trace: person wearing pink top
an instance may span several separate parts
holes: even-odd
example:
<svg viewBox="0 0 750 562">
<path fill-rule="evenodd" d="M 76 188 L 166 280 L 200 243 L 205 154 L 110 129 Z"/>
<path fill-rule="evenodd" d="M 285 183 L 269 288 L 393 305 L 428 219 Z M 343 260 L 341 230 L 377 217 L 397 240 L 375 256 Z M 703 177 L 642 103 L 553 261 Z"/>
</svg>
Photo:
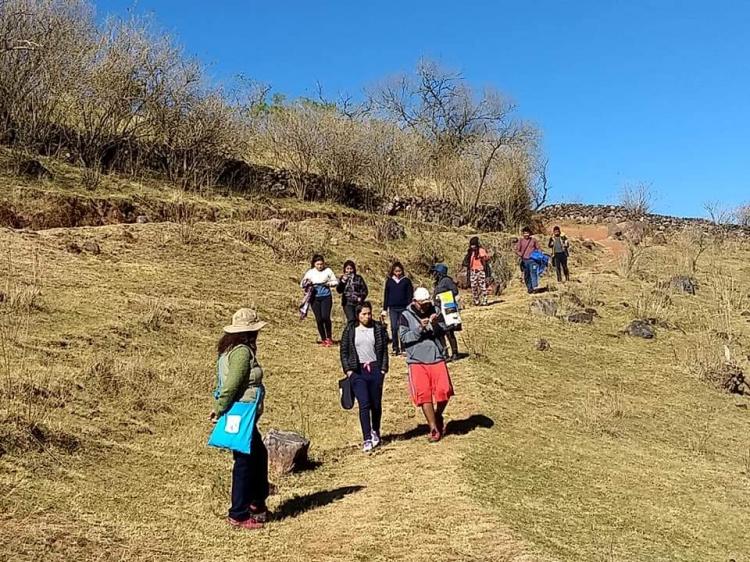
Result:
<svg viewBox="0 0 750 562">
<path fill-rule="evenodd" d="M 531 254 L 536 250 L 540 250 L 537 240 L 532 235 L 532 230 L 528 227 L 524 227 L 522 230 L 523 237 L 517 242 L 515 249 L 515 253 L 521 260 L 524 279 L 529 295 L 534 292 L 538 284 L 537 264 L 531 258 Z"/>
</svg>

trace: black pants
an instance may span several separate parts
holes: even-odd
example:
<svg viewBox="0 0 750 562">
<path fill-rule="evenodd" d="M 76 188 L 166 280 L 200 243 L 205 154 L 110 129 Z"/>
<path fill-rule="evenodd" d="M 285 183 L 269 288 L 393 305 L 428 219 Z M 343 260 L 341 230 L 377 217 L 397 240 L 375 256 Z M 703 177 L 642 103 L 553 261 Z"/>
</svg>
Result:
<svg viewBox="0 0 750 562">
<path fill-rule="evenodd" d="M 568 257 L 567 253 L 562 252 L 560 253 L 554 253 L 553 260 L 555 265 L 557 278 L 558 282 L 562 280 L 562 274 L 563 272 L 566 280 L 569 280 L 569 273 L 567 261 Z"/>
<path fill-rule="evenodd" d="M 456 336 L 454 331 L 450 330 L 444 333 L 441 337 L 441 343 L 443 347 L 444 351 L 444 355 L 448 355 L 448 348 L 446 344 L 446 339 L 450 343 L 450 347 L 452 351 L 452 355 L 458 355 L 458 345 Z"/>
<path fill-rule="evenodd" d="M 268 454 L 260 433 L 256 427 L 253 432 L 251 448 L 251 453 L 247 455 L 233 450 L 234 464 L 232 475 L 231 505 L 228 516 L 237 521 L 244 521 L 250 517 L 250 505 L 252 504 L 257 510 L 264 511 L 266 506 L 266 500 L 269 494 L 268 471 Z"/>
<path fill-rule="evenodd" d="M 359 372 L 354 373 L 351 377 L 352 387 L 359 406 L 359 412 L 360 422 L 364 440 L 371 440 L 371 432 L 375 432 L 379 437 L 381 423 L 382 411 L 383 376 L 376 364 L 373 364 L 369 373 L 362 366 Z"/>
<path fill-rule="evenodd" d="M 311 304 L 316 321 L 318 331 L 322 341 L 329 339 L 332 339 L 332 324 L 331 320 L 332 300 L 332 296 L 329 295 L 325 297 L 315 297 Z"/>
<path fill-rule="evenodd" d="M 347 322 L 348 323 L 353 323 L 356 319 L 356 312 L 357 304 L 348 303 L 343 304 L 343 309 Z"/>
<path fill-rule="evenodd" d="M 405 307 L 389 307 L 388 311 L 391 330 L 392 341 L 392 345 L 394 353 L 400 353 L 401 349 L 399 334 L 399 323 L 401 316 L 405 309 Z"/>
</svg>

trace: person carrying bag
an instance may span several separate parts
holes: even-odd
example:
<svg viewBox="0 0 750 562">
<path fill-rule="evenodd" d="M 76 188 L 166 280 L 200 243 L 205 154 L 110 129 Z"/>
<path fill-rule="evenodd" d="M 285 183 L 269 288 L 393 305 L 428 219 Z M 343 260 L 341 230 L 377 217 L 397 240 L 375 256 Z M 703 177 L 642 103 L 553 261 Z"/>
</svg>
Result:
<svg viewBox="0 0 750 562">
<path fill-rule="evenodd" d="M 249 308 L 242 308 L 233 315 L 232 324 L 224 327 L 224 333 L 217 346 L 218 355 L 216 374 L 216 387 L 213 393 L 214 406 L 209 419 L 215 424 L 208 441 L 208 446 L 231 450 L 234 458 L 232 477 L 231 504 L 228 515 L 229 525 L 245 529 L 257 529 L 262 527 L 267 518 L 266 500 L 269 494 L 268 471 L 268 454 L 257 426 L 258 420 L 262 413 L 265 390 L 263 384 L 263 371 L 257 360 L 257 335 L 267 323 L 259 320 L 256 312 Z"/>
</svg>

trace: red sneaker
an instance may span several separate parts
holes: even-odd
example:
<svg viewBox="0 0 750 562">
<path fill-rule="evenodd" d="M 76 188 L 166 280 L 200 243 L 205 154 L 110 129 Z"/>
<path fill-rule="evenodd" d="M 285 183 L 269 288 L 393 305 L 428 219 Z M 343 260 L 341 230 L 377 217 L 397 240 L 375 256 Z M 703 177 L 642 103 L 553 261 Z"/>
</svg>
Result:
<svg viewBox="0 0 750 562">
<path fill-rule="evenodd" d="M 254 530 L 263 528 L 263 523 L 257 520 L 253 516 L 245 520 L 241 521 L 236 520 L 228 516 L 228 523 L 232 526 L 243 529 Z"/>
<path fill-rule="evenodd" d="M 326 347 L 330 347 L 334 345 L 334 344 L 333 340 L 329 338 L 330 339 L 325 340 L 325 345 Z"/>
<path fill-rule="evenodd" d="M 428 437 L 428 441 L 431 443 L 435 443 L 441 440 L 442 436 L 440 432 L 436 429 L 432 429 Z"/>
</svg>

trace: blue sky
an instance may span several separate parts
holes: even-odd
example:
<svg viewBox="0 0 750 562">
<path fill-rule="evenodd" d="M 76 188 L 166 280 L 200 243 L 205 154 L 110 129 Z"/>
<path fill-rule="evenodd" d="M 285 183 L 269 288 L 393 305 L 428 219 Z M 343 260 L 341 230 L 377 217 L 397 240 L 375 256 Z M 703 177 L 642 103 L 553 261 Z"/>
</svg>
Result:
<svg viewBox="0 0 750 562">
<path fill-rule="evenodd" d="M 750 139 L 750 0 L 549 0 L 460 2 L 437 0 L 363 2 L 327 1 L 273 1 L 97 0 L 97 14 L 152 13 L 160 27 L 177 37 L 187 52 L 202 59 L 217 82 L 244 73 L 290 96 L 314 95 L 319 81 L 329 95 L 342 91 L 356 93 L 381 78 L 413 67 L 424 56 L 461 71 L 474 86 L 494 85 L 517 101 L 520 115 L 540 127 L 544 134 L 554 200 L 600 203 L 616 202 L 621 184 L 634 181 L 651 181 L 658 195 L 655 210 L 670 214 L 701 216 L 705 201 L 719 201 L 730 207 L 750 200 Z"/>
</svg>

